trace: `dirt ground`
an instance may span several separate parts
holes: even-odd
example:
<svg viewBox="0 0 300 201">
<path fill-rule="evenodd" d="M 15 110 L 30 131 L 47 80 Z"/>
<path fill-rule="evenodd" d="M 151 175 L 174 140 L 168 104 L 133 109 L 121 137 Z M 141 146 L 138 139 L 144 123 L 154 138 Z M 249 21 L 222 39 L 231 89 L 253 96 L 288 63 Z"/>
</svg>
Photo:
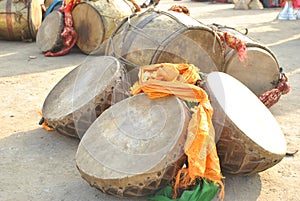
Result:
<svg viewBox="0 0 300 201">
<path fill-rule="evenodd" d="M 6 201 L 29 200 L 92 201 L 99 200 L 103 201 L 122 200 L 105 194 L 90 186 L 82 179 L 75 165 L 75 155 L 79 141 L 59 134 L 55 132 L 48 132 L 38 125 L 40 118 L 38 112 L 41 108 L 46 97 L 54 85 L 67 73 L 86 59 L 87 55 L 82 54 L 78 49 L 74 49 L 67 56 L 52 58 L 47 58 L 40 52 L 35 43 L 0 41 L 0 119 L 0 200 Z M 207 2 L 194 2 L 187 0 L 178 1 L 162 0 L 158 7 L 162 9 L 168 8 L 173 4 L 183 4 L 189 8 L 192 16 L 206 24 L 216 23 L 236 27 L 247 27 L 249 31 L 249 36 L 254 37 L 273 51 L 288 77 L 291 85 L 291 92 L 281 97 L 280 101 L 270 109 L 285 135 L 287 143 L 287 151 L 292 152 L 298 150 L 300 142 L 300 106 L 299 102 L 300 92 L 300 20 L 292 21 L 279 21 L 275 19 L 280 12 L 280 8 L 274 8 L 259 10 L 233 10 L 234 4 L 211 4 Z M 300 154 L 298 153 L 293 156 L 284 158 L 279 164 L 261 173 L 246 177 L 229 175 L 225 175 L 225 201 L 275 201 L 279 200 L 294 201 L 300 200 Z M 147 199 L 122 199 L 126 201 Z M 251 124 L 251 119 L 246 120 Z"/>
</svg>

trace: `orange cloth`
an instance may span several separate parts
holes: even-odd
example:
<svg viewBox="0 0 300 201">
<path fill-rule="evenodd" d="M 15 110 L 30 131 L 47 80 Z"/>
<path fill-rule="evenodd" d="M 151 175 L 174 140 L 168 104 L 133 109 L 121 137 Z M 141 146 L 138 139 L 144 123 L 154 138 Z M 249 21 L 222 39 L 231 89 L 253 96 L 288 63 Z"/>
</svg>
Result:
<svg viewBox="0 0 300 201">
<path fill-rule="evenodd" d="M 184 148 L 185 153 L 188 157 L 188 168 L 184 168 L 179 171 L 174 188 L 176 197 L 176 189 L 180 187 L 186 187 L 195 184 L 196 178 L 206 178 L 217 183 L 221 186 L 220 198 L 223 199 L 224 195 L 224 186 L 222 182 L 222 177 L 219 160 L 214 139 L 215 135 L 211 119 L 213 112 L 213 110 L 207 95 L 203 89 L 194 85 L 200 78 L 198 68 L 191 64 L 179 64 L 161 63 L 163 64 L 158 64 L 141 67 L 139 73 L 139 81 L 134 84 L 131 89 L 131 93 L 135 95 L 143 92 L 151 99 L 174 95 L 184 100 L 199 103 L 197 107 L 192 109 L 196 111 L 194 112 L 188 126 L 188 136 Z M 184 179 L 180 178 L 180 173 L 184 173 Z"/>
</svg>

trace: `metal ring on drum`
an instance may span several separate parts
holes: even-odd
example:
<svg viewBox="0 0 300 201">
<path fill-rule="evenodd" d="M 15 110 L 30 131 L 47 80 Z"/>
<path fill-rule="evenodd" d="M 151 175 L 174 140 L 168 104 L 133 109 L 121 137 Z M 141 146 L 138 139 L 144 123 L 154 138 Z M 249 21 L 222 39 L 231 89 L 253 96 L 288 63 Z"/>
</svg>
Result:
<svg viewBox="0 0 300 201">
<path fill-rule="evenodd" d="M 214 114 L 212 120 L 215 128 L 220 128 L 221 132 L 217 144 L 217 150 L 220 160 L 222 171 L 232 174 L 249 175 L 263 171 L 275 165 L 281 161 L 285 155 L 286 151 L 286 141 L 280 127 L 272 114 L 258 98 L 255 94 L 248 89 L 245 85 L 230 75 L 220 72 L 214 72 L 208 74 L 205 79 L 203 86 L 205 90 L 208 94 L 214 109 Z"/>
<path fill-rule="evenodd" d="M 81 175 L 89 184 L 108 194 L 120 197 L 133 197 L 148 196 L 153 194 L 170 183 L 175 177 L 180 167 L 185 163 L 184 146 L 187 134 L 187 129 L 190 118 L 190 114 L 183 101 L 173 96 L 156 99 L 150 99 L 144 94 L 139 94 L 123 100 L 115 104 L 102 113 L 90 127 L 80 142 L 76 155 L 76 164 Z"/>
<path fill-rule="evenodd" d="M 201 72 L 219 71 L 224 63 L 224 54 L 221 43 L 217 34 L 209 27 L 191 17 L 184 14 L 171 11 L 158 11 L 153 9 L 149 9 L 141 13 L 134 14 L 124 20 L 114 32 L 110 38 L 105 54 L 114 56 L 126 65 L 132 83 L 138 80 L 137 75 L 139 66 L 142 66 L 159 63 L 191 63 L 200 68 Z"/>
<path fill-rule="evenodd" d="M 108 56 L 90 56 L 81 64 L 76 67 L 62 78 L 53 88 L 49 93 L 46 98 L 43 105 L 42 112 L 46 123 L 55 130 L 60 133 L 69 136 L 81 139 L 85 133 L 85 132 L 97 117 L 110 106 L 128 97 L 129 95 L 129 87 L 125 71 L 123 66 L 116 58 Z"/>
<path fill-rule="evenodd" d="M 2 0 L 0 3 L 0 39 L 11 40 L 17 40 L 30 41 L 35 40 L 37 32 L 42 22 L 42 10 L 40 5 L 39 0 L 20 1 L 6 0 Z"/>
</svg>

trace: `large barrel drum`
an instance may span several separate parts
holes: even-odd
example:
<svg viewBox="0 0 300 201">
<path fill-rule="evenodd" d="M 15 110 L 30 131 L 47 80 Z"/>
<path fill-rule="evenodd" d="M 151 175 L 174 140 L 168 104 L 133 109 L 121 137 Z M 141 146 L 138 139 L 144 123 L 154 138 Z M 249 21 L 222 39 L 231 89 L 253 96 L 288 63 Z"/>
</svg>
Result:
<svg viewBox="0 0 300 201">
<path fill-rule="evenodd" d="M 64 77 L 55 85 L 46 98 L 42 111 L 46 123 L 60 133 L 69 136 L 81 139 L 85 132 L 93 122 L 102 112 L 115 103 L 123 99 L 128 97 L 129 93 L 128 91 L 129 87 L 127 82 L 124 68 L 116 58 L 105 56 L 90 57 L 80 65 L 75 68 Z"/>
<path fill-rule="evenodd" d="M 175 178 L 179 168 L 185 163 L 184 146 L 187 134 L 187 129 L 190 118 L 188 110 L 182 100 L 172 96 L 156 99 L 150 99 L 144 94 L 140 94 L 121 101 L 115 104 L 102 113 L 90 127 L 80 142 L 76 155 L 76 164 L 83 178 L 91 185 L 108 194 L 120 197 L 143 196 L 147 196 L 151 195 L 167 185 Z"/>
<path fill-rule="evenodd" d="M 135 10 L 134 6 L 130 2 L 126 0 L 101 0 L 97 1 L 88 1 L 82 2 L 75 6 L 72 12 L 73 20 L 74 24 L 74 28 L 78 35 L 77 45 L 82 52 L 88 54 L 94 53 L 99 54 L 103 53 L 104 55 L 107 40 L 118 25 L 123 19 L 131 15 Z"/>
<path fill-rule="evenodd" d="M 190 63 L 200 68 L 201 72 L 219 71 L 223 65 L 224 57 L 222 46 L 217 34 L 209 27 L 183 13 L 179 13 L 172 11 L 158 11 L 153 9 L 149 9 L 141 13 L 137 13 L 123 20 L 123 21 L 115 31 L 112 36 L 107 47 L 106 55 L 111 55 L 117 57 L 120 61 L 125 63 L 128 70 L 132 70 L 134 74 L 132 82 L 137 80 L 138 67 L 141 66 L 159 63 Z"/>
<path fill-rule="evenodd" d="M 216 130 L 221 130 L 217 144 L 217 149 L 220 160 L 222 171 L 233 174 L 246 175 L 254 174 L 265 170 L 273 166 L 282 160 L 286 152 L 286 141 L 281 129 L 273 115 L 257 97 L 254 93 L 249 90 L 245 85 L 230 75 L 220 72 L 213 72 L 205 76 L 204 88 L 208 94 L 214 108 L 213 123 Z"/>
<path fill-rule="evenodd" d="M 280 78 L 280 70 L 278 61 L 276 57 L 272 51 L 264 45 L 258 41 L 234 29 L 230 28 L 220 28 L 219 30 L 223 32 L 228 32 L 232 34 L 242 41 L 246 44 L 247 58 L 244 63 L 240 61 L 238 56 L 238 52 L 233 49 L 228 48 L 225 53 L 225 62 L 224 67 L 222 71 L 234 77 L 240 81 L 244 84 L 253 92 L 258 96 L 276 87 Z"/>
<path fill-rule="evenodd" d="M 0 39 L 9 40 L 19 40 L 30 41 L 35 40 L 37 32 L 42 21 L 42 10 L 40 5 L 39 0 L 26 0 L 20 1 L 6 0 L 2 0 L 0 3 Z"/>
</svg>

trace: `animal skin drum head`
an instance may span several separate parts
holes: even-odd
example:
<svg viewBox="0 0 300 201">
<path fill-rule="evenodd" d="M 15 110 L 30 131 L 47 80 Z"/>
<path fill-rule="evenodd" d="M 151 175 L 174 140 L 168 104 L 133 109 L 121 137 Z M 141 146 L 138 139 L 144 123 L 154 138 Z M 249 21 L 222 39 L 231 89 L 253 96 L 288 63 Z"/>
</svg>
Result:
<svg viewBox="0 0 300 201">
<path fill-rule="evenodd" d="M 219 72 L 214 72 L 207 75 L 207 81 L 210 93 L 213 93 L 213 95 L 224 112 L 231 121 L 249 138 L 259 146 L 272 153 L 280 155 L 284 155 L 286 151 L 286 142 L 282 131 L 273 115 L 257 97 L 257 96 L 238 80 L 227 74 Z"/>
<path fill-rule="evenodd" d="M 107 56 L 100 56 L 95 57 L 91 56 L 80 65 L 74 69 L 63 78 L 57 84 L 51 91 L 47 97 L 43 106 L 43 114 L 46 119 L 56 120 L 61 119 L 79 109 L 89 102 L 90 102 L 99 94 L 104 93 L 108 85 L 111 84 L 113 79 L 115 79 L 117 73 L 120 72 L 121 65 L 116 58 Z"/>
<path fill-rule="evenodd" d="M 77 163 L 80 169 L 84 169 L 84 171 L 96 177 L 104 179 L 125 178 L 134 175 L 155 171 L 158 164 L 163 163 L 159 168 L 164 168 L 169 164 L 173 163 L 183 155 L 183 142 L 178 148 L 174 147 L 186 128 L 185 125 L 187 121 L 183 103 L 177 98 L 173 96 L 151 100 L 144 94 L 140 94 L 121 101 L 115 104 L 102 113 L 86 132 L 80 143 L 77 153 Z M 79 159 L 81 150 L 89 153 L 87 154 L 95 160 L 92 165 L 87 162 L 82 163 Z M 169 153 L 173 148 L 181 150 L 176 155 L 168 156 Z"/>
<path fill-rule="evenodd" d="M 237 52 L 232 51 L 230 55 L 226 55 L 226 59 L 224 72 L 234 77 L 240 81 L 250 89 L 254 93 L 258 96 L 267 91 L 273 89 L 277 85 L 279 77 L 279 68 L 277 60 L 267 51 L 261 48 L 255 47 L 247 47 L 247 55 L 248 59 L 243 63 L 239 60 Z"/>
</svg>

